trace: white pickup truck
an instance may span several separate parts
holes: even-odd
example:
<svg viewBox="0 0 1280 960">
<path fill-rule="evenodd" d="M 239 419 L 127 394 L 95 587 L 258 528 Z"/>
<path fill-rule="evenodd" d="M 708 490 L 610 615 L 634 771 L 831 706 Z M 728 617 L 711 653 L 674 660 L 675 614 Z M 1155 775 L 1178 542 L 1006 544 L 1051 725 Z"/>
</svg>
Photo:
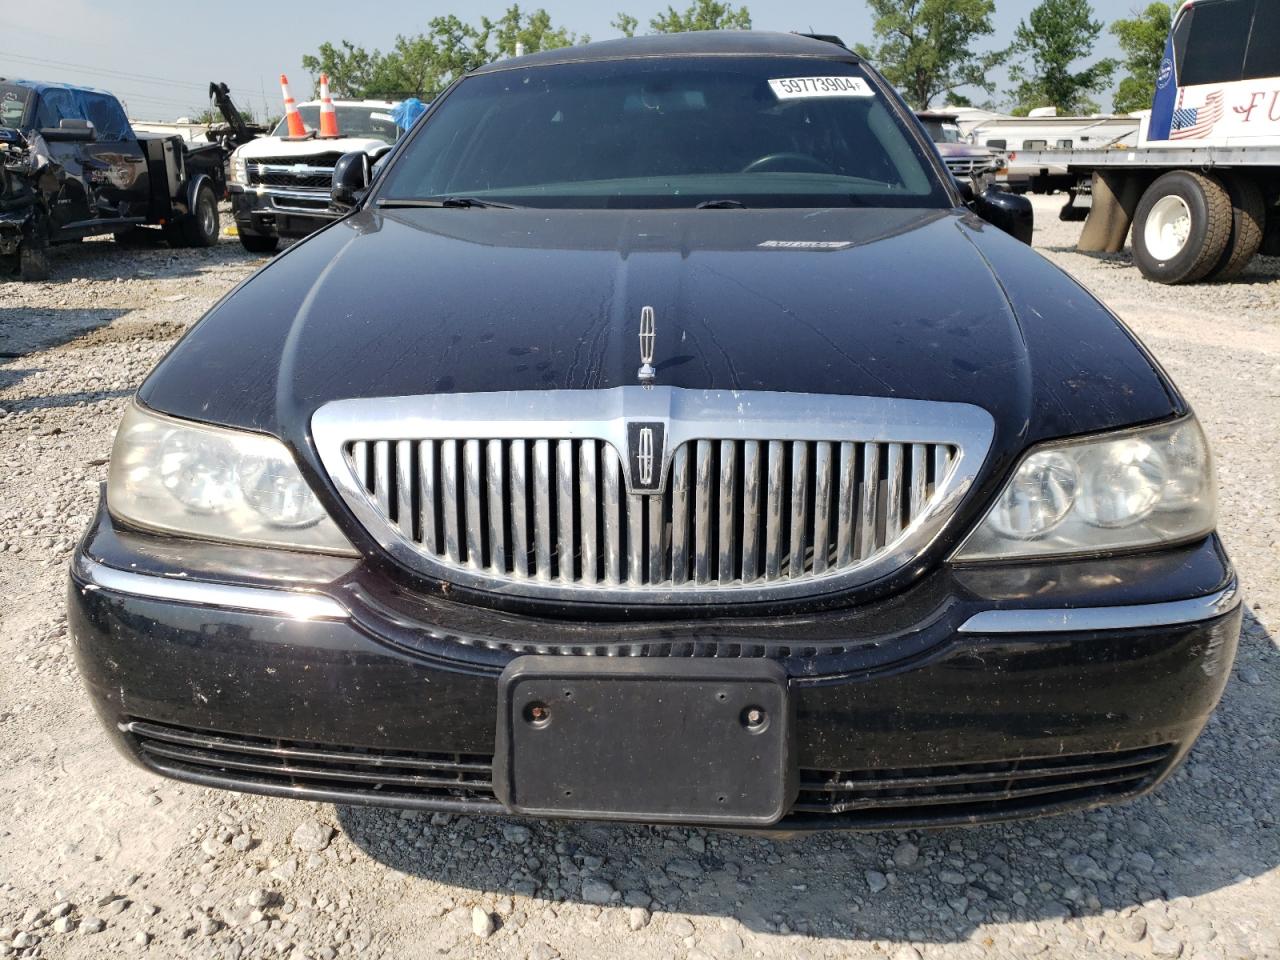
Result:
<svg viewBox="0 0 1280 960">
<path fill-rule="evenodd" d="M 1063 219 L 1087 219 L 1078 247 L 1086 252 L 1120 252 L 1131 230 L 1134 261 L 1148 279 L 1171 284 L 1230 279 L 1238 275 L 1260 251 L 1280 256 L 1280 2 L 1272 0 L 1186 0 L 1175 17 L 1160 70 L 1151 114 L 1143 118 L 1136 149 L 1021 152 L 1018 159 L 1024 166 L 1067 169 L 1060 187 L 1072 190 Z M 1092 203 L 1086 212 L 1074 204 L 1086 196 Z"/>
<path fill-rule="evenodd" d="M 314 132 L 319 128 L 320 101 L 301 103 L 298 109 L 308 133 L 304 138 L 289 138 L 286 119 L 268 136 L 259 138 L 237 148 L 231 158 L 230 194 L 239 237 L 246 250 L 266 254 L 275 250 L 281 238 L 303 237 L 338 216 L 330 207 L 330 191 L 334 165 L 342 155 L 352 152 L 366 152 L 373 162 L 390 150 L 400 132 L 391 112 L 397 104 L 389 101 L 338 101 L 334 101 L 340 137 L 336 139 L 319 138 Z"/>
</svg>

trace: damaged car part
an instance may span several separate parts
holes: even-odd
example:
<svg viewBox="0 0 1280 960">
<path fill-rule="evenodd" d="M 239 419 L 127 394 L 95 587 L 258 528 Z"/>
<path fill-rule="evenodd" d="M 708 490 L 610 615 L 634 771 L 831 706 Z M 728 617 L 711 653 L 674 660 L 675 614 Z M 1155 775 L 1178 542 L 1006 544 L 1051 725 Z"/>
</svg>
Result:
<svg viewBox="0 0 1280 960">
<path fill-rule="evenodd" d="M 118 99 L 104 91 L 53 83 L 0 80 L 3 127 L 11 138 L 0 142 L 6 183 L 0 213 L 0 252 L 17 258 L 24 279 L 45 279 L 48 275 L 47 247 L 109 232 L 126 244 L 148 238 L 151 229 L 174 246 L 209 246 L 217 241 L 219 230 L 218 202 L 226 192 L 223 148 L 218 143 L 188 144 L 178 135 L 135 134 Z"/>
</svg>

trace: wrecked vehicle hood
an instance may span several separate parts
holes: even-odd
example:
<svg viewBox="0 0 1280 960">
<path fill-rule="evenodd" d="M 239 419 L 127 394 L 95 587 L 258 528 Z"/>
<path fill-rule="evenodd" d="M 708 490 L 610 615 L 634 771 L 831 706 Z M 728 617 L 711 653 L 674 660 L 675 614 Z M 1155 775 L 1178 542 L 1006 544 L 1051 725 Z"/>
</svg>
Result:
<svg viewBox="0 0 1280 960">
<path fill-rule="evenodd" d="M 968 214 L 938 209 L 570 211 L 439 208 L 360 211 L 287 251 L 225 299 L 164 360 L 140 391 L 143 403 L 173 415 L 270 432 L 303 448 L 313 411 L 331 399 L 458 392 L 607 388 L 638 383 L 640 311 L 650 305 L 656 316 L 655 381 L 664 386 L 703 389 L 801 392 L 965 402 L 986 408 L 996 420 L 998 447 L 1014 451 L 1037 439 L 1092 432 L 1168 417 L 1180 403 L 1142 349 L 1103 306 L 1040 255 Z"/>
</svg>

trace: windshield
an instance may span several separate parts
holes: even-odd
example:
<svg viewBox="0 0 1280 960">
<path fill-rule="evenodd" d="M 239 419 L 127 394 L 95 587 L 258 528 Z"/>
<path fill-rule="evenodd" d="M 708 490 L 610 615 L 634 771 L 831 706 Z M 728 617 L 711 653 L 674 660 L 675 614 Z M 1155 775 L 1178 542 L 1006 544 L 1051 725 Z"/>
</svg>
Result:
<svg viewBox="0 0 1280 960">
<path fill-rule="evenodd" d="M 10 84 L 0 84 L 0 126 L 16 129 L 21 129 L 23 125 L 23 119 L 32 94 L 30 89 Z"/>
<path fill-rule="evenodd" d="M 830 60 L 750 57 L 647 58 L 528 67 L 468 77 L 437 105 L 391 167 L 379 195 L 379 203 L 457 197 L 526 206 L 639 208 L 687 207 L 714 200 L 750 207 L 947 206 L 944 190 L 893 107 L 857 65 Z"/>
<path fill-rule="evenodd" d="M 961 132 L 957 124 L 936 120 L 924 120 L 923 123 L 931 139 L 936 143 L 958 143 L 962 142 Z"/>
<path fill-rule="evenodd" d="M 345 137 L 379 139 L 391 145 L 396 141 L 398 129 L 388 107 L 366 107 L 337 105 L 335 110 L 340 136 Z M 305 127 L 311 131 L 319 129 L 319 105 L 303 105 L 298 108 Z M 273 132 L 272 136 L 283 137 L 288 135 L 287 118 L 281 120 Z"/>
</svg>

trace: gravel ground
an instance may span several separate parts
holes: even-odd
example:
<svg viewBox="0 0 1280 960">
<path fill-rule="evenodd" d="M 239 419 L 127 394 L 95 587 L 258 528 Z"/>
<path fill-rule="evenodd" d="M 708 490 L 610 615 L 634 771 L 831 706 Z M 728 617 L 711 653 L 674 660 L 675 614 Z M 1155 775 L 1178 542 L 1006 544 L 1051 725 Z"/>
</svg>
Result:
<svg viewBox="0 0 1280 960">
<path fill-rule="evenodd" d="M 768 958 L 1280 957 L 1279 729 L 1275 707 L 1280 684 L 1280 580 L 1276 464 L 1280 462 L 1280 261 L 1261 262 L 1234 284 L 1170 290 L 1145 283 L 1124 257 L 1087 257 L 1070 250 L 1079 226 L 1058 223 L 1055 202 L 1038 200 L 1040 248 L 1116 308 L 1168 368 L 1203 418 L 1218 451 L 1224 534 L 1245 583 L 1249 612 L 1238 665 L 1223 704 L 1185 768 L 1155 796 L 1122 807 L 1028 823 L 963 830 L 830 836 L 779 843 L 697 830 L 575 826 L 417 815 L 239 796 L 164 781 L 128 765 L 107 747 L 72 666 L 62 597 L 68 553 L 92 511 L 116 423 L 131 392 L 181 331 L 259 263 L 231 239 L 207 251 L 117 251 L 110 241 L 91 241 L 55 255 L 56 283 L 0 283 L 0 666 L 0 808 L 11 812 L 0 820 L 0 957 L 363 957 Z"/>
</svg>

